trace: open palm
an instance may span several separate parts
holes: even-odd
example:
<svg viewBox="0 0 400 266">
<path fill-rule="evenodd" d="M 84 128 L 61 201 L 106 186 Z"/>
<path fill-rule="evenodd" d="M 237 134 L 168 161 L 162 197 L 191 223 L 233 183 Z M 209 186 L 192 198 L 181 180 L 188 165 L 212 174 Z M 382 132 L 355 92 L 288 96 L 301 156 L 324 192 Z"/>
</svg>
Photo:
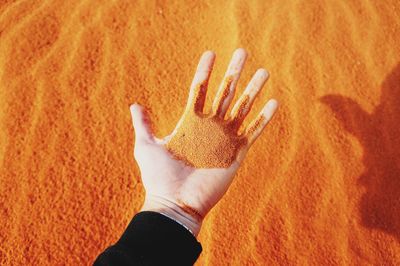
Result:
<svg viewBox="0 0 400 266">
<path fill-rule="evenodd" d="M 181 222 L 197 235 L 204 217 L 209 211 L 222 197 L 228 189 L 239 166 L 247 151 L 277 110 L 277 101 L 273 99 L 269 100 L 263 109 L 251 124 L 242 131 L 238 131 L 244 119 L 250 110 L 256 96 L 268 78 L 267 70 L 259 69 L 255 74 L 228 116 L 226 114 L 234 95 L 235 88 L 247 56 L 243 49 L 236 49 L 214 101 L 212 109 L 209 113 L 203 111 L 208 82 L 215 59 L 215 54 L 210 51 L 205 52 L 200 59 L 190 90 L 189 97 L 184 113 L 171 134 L 161 139 L 154 136 L 151 130 L 149 119 L 143 107 L 137 104 L 131 105 L 131 111 L 135 133 L 135 142 L 134 155 L 141 172 L 143 184 L 146 191 L 146 200 L 141 210 L 152 210 L 161 212 Z"/>
</svg>

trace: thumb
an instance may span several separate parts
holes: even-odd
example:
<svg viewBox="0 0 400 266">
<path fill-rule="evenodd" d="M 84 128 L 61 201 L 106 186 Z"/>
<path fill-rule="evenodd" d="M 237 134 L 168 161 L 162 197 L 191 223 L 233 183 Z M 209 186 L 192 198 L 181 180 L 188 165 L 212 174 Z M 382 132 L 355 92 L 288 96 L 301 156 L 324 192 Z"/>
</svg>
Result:
<svg viewBox="0 0 400 266">
<path fill-rule="evenodd" d="M 154 141 L 154 137 L 151 128 L 150 120 L 148 115 L 144 107 L 138 104 L 133 104 L 130 106 L 130 110 L 132 118 L 133 125 L 135 133 L 136 140 Z"/>
</svg>

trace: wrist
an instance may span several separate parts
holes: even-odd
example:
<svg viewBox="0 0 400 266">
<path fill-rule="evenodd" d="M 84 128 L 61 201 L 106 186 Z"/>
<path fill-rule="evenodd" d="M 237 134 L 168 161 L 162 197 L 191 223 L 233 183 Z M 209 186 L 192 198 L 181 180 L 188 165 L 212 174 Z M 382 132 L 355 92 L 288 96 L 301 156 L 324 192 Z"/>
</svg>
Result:
<svg viewBox="0 0 400 266">
<path fill-rule="evenodd" d="M 197 237 L 200 231 L 202 220 L 189 214 L 182 209 L 179 205 L 167 199 L 160 197 L 152 195 L 146 195 L 144 203 L 140 211 L 152 211 L 160 213 L 174 220 L 179 223 L 187 229 L 196 237 Z"/>
</svg>

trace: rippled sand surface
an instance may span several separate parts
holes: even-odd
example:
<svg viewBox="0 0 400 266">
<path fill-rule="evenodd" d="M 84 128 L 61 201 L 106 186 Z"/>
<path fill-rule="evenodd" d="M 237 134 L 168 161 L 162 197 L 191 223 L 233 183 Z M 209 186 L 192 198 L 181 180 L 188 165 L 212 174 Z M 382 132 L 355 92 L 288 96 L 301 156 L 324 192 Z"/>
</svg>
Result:
<svg viewBox="0 0 400 266">
<path fill-rule="evenodd" d="M 400 1 L 276 1 L 213 1 L 201 2 L 161 1 L 25 0 L 4 1 L 0 5 L 0 265 L 89 265 L 106 246 L 116 241 L 133 215 L 141 207 L 144 193 L 132 151 L 134 137 L 128 105 L 136 101 L 148 107 L 158 135 L 163 137 L 173 129 L 184 108 L 189 86 L 200 54 L 208 48 L 218 53 L 207 101 L 209 106 L 235 47 L 245 47 L 250 54 L 238 88 L 240 93 L 257 68 L 266 67 L 272 74 L 250 117 L 254 117 L 268 98 L 275 97 L 280 101 L 280 109 L 273 121 L 249 153 L 228 193 L 206 219 L 199 238 L 204 250 L 196 265 L 400 265 Z"/>
</svg>

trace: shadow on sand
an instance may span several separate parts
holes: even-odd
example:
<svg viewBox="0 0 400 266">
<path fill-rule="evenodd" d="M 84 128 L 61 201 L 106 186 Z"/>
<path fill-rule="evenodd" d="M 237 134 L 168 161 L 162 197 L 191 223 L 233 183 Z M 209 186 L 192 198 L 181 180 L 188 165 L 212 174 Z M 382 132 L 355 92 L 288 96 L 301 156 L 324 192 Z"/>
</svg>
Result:
<svg viewBox="0 0 400 266">
<path fill-rule="evenodd" d="M 356 102 L 349 98 L 338 95 L 328 95 L 321 98 L 322 102 L 330 107 L 336 114 L 345 129 L 357 138 L 363 147 L 363 163 L 366 170 L 361 176 L 359 180 L 361 185 L 366 186 L 366 192 L 362 197 L 360 204 L 360 209 L 363 225 L 369 228 L 378 229 L 394 236 L 400 241 L 400 64 L 398 64 L 394 70 L 387 76 L 381 87 L 382 91 L 380 103 L 375 109 L 372 114 L 365 112 Z"/>
</svg>

